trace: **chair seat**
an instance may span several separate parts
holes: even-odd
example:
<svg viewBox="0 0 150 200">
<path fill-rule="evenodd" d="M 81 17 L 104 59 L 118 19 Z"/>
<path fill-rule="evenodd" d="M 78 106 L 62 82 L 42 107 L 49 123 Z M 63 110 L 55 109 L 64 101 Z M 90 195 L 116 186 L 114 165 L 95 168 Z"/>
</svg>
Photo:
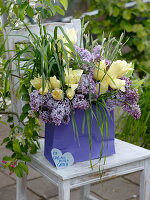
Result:
<svg viewBox="0 0 150 200">
<path fill-rule="evenodd" d="M 116 169 L 116 167 L 124 166 L 125 167 L 127 165 L 135 162 L 137 166 L 138 170 L 143 169 L 142 164 L 140 167 L 140 162 L 136 162 L 138 161 L 142 161 L 141 162 L 145 159 L 150 157 L 150 151 L 132 144 L 116 139 L 115 140 L 115 144 L 116 152 L 117 153 L 112 156 L 107 157 L 106 159 L 104 158 L 101 159 L 100 164 L 98 159 L 92 160 L 92 164 L 94 165 L 93 169 L 90 168 L 90 161 L 80 162 L 81 163 L 76 163 L 72 166 L 68 167 L 64 169 L 57 169 L 48 162 L 44 156 L 44 139 L 40 139 L 41 148 L 38 153 L 31 156 L 32 160 L 32 162 L 28 165 L 30 165 L 34 168 L 39 171 L 44 175 L 45 174 L 52 174 L 60 179 L 65 180 L 79 177 L 99 172 L 99 168 L 100 169 L 104 172 L 106 177 L 106 172 L 108 173 L 110 169 Z M 136 169 L 136 166 L 134 166 L 134 169 Z"/>
</svg>

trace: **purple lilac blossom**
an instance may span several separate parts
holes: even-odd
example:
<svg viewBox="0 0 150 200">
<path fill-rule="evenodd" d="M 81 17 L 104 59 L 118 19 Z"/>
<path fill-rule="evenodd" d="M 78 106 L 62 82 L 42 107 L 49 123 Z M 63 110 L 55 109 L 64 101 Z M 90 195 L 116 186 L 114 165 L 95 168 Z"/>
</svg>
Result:
<svg viewBox="0 0 150 200">
<path fill-rule="evenodd" d="M 59 126 L 62 122 L 63 118 L 65 114 L 65 110 L 63 105 L 61 104 L 58 105 L 58 106 L 52 109 L 51 115 L 52 121 L 55 125 Z"/>
<path fill-rule="evenodd" d="M 72 105 L 74 109 L 81 109 L 85 110 L 89 108 L 89 103 L 85 97 L 84 95 L 80 94 L 76 94 L 72 101 Z"/>
<path fill-rule="evenodd" d="M 125 80 L 125 86 L 126 88 L 131 87 L 132 81 L 127 77 L 123 77 L 119 79 L 124 80 Z"/>
<path fill-rule="evenodd" d="M 46 100 L 45 105 L 48 110 L 52 110 L 57 102 L 58 101 L 54 100 L 55 99 L 51 96 L 48 98 L 47 96 L 47 102 Z"/>
<path fill-rule="evenodd" d="M 120 91 L 120 90 L 115 94 L 111 96 L 111 98 L 106 100 L 106 103 L 107 109 L 111 111 L 112 110 L 117 106 L 122 107 L 123 110 L 127 112 L 131 115 L 136 119 L 139 119 L 141 115 L 141 113 L 139 105 L 137 103 L 139 99 L 139 94 L 138 94 L 136 89 L 132 89 L 131 87 L 131 83 L 132 83 L 129 78 L 124 77 L 121 79 L 126 81 L 126 85 L 125 88 L 126 88 L 125 92 Z M 108 92 L 112 92 L 112 89 L 111 91 Z"/>
<path fill-rule="evenodd" d="M 90 94 L 88 93 L 95 94 L 96 94 L 96 84 L 93 78 L 92 74 L 83 74 L 81 77 L 77 90 L 77 93 L 86 94 Z"/>
<path fill-rule="evenodd" d="M 39 109 L 42 104 L 42 94 L 41 96 L 37 90 L 35 90 L 31 93 L 30 93 L 29 97 L 30 95 L 30 106 L 32 110 L 37 112 L 38 110 L 39 112 Z"/>
<path fill-rule="evenodd" d="M 47 123 L 51 123 L 52 122 L 51 113 L 50 111 L 40 111 L 39 114 L 39 118 L 43 121 L 41 122 Z"/>
<path fill-rule="evenodd" d="M 61 101 L 55 101 L 54 105 L 53 106 L 53 110 L 52 108 L 51 114 L 52 122 L 56 125 L 60 125 L 62 123 L 67 124 L 69 122 L 70 118 L 69 116 L 71 111 L 71 108 L 69 99 L 65 98 L 65 100 Z"/>
<path fill-rule="evenodd" d="M 131 116 L 133 116 L 136 120 L 140 118 L 141 114 L 141 111 L 139 106 L 136 102 L 135 104 L 131 105 L 126 104 L 122 107 L 124 111 L 128 112 Z"/>
<path fill-rule="evenodd" d="M 66 98 L 62 101 L 57 101 L 52 97 L 51 93 L 49 93 L 43 96 L 39 94 L 40 93 L 36 90 L 34 90 L 30 95 L 30 104 L 31 108 L 34 112 L 38 112 L 39 110 L 39 118 L 45 123 L 54 123 L 55 125 L 59 125 L 62 123 L 67 124 L 70 120 L 70 116 L 69 116 L 71 111 L 70 100 L 67 98 Z"/>
<path fill-rule="evenodd" d="M 106 59 L 105 62 L 107 66 L 110 65 L 111 65 L 111 61 Z"/>
<path fill-rule="evenodd" d="M 98 61 L 96 62 L 100 61 L 101 58 L 100 53 L 101 49 L 101 45 L 98 45 L 93 48 L 92 53 L 94 61 Z"/>
<path fill-rule="evenodd" d="M 75 46 L 75 50 L 79 55 L 81 59 L 81 60 L 89 63 L 93 61 L 94 57 L 93 56 L 87 49 L 81 48 L 79 46 Z M 94 68 L 88 64 L 82 64 L 81 63 L 80 68 L 86 71 L 88 71 L 92 68 Z"/>
<path fill-rule="evenodd" d="M 64 115 L 62 123 L 63 122 L 64 124 L 68 124 L 70 120 L 70 115 L 69 114 L 67 115 L 68 114 Z"/>
<path fill-rule="evenodd" d="M 137 103 L 139 99 L 139 94 L 136 92 L 138 92 L 137 89 L 128 89 L 130 88 L 126 89 L 125 96 L 125 98 L 129 105 L 130 104 L 131 105 Z"/>
</svg>

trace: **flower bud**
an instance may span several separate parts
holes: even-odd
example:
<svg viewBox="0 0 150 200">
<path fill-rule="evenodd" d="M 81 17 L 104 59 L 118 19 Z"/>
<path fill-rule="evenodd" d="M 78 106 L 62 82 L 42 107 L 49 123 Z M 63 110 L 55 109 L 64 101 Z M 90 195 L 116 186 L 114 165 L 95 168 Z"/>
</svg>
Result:
<svg viewBox="0 0 150 200">
<path fill-rule="evenodd" d="M 66 94 L 69 99 L 72 100 L 75 94 L 75 92 L 72 88 L 68 88 L 66 91 Z"/>
<path fill-rule="evenodd" d="M 59 88 L 60 90 L 61 86 L 61 82 L 55 77 L 57 76 L 52 76 L 54 77 L 50 77 L 50 84 L 52 88 L 52 89 Z"/>
<path fill-rule="evenodd" d="M 36 78 L 36 76 L 34 79 L 30 81 L 33 87 L 37 89 L 38 91 L 42 86 L 42 81 L 41 77 Z"/>
<path fill-rule="evenodd" d="M 99 63 L 98 63 L 94 69 L 94 79 L 98 81 L 102 80 L 106 73 L 106 66 L 107 68 L 105 61 L 106 60 L 103 60 Z"/>
<path fill-rule="evenodd" d="M 42 95 L 46 95 L 47 94 L 49 90 L 48 91 L 48 87 L 45 87 L 44 92 L 41 87 L 39 90 L 39 93 Z"/>
<path fill-rule="evenodd" d="M 64 93 L 61 89 L 57 88 L 53 90 L 52 91 L 52 97 L 56 100 L 62 100 L 64 97 Z"/>
</svg>

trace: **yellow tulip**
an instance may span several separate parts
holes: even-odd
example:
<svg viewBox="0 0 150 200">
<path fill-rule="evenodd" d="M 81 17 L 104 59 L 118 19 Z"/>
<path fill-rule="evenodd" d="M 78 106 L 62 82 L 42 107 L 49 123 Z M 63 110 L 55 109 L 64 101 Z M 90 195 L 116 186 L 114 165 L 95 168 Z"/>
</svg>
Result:
<svg viewBox="0 0 150 200">
<path fill-rule="evenodd" d="M 76 88 L 77 90 L 78 84 L 70 84 L 70 87 L 72 88 L 68 88 L 66 91 L 67 98 L 68 97 L 70 100 L 74 97 L 75 93 Z"/>
<path fill-rule="evenodd" d="M 42 86 L 42 78 L 40 77 L 36 78 L 36 76 L 34 79 L 30 81 L 30 82 L 35 89 L 39 90 Z"/>
<path fill-rule="evenodd" d="M 109 80 L 105 79 L 100 83 L 100 94 L 103 94 L 107 92 L 105 91 L 107 91 L 109 86 L 108 81 Z"/>
<path fill-rule="evenodd" d="M 52 97 L 56 100 L 62 100 L 64 97 L 64 93 L 61 89 L 55 88 L 57 89 L 52 90 Z"/>
<path fill-rule="evenodd" d="M 68 88 L 66 91 L 66 96 L 71 100 L 72 100 L 75 94 L 75 90 L 71 89 L 73 88 Z"/>
<path fill-rule="evenodd" d="M 79 69 L 77 70 L 73 70 L 72 72 L 75 78 L 75 84 L 79 83 L 81 77 L 83 73 L 83 70 Z"/>
<path fill-rule="evenodd" d="M 77 31 L 73 28 L 69 28 L 71 29 L 66 28 L 66 33 L 68 37 L 73 44 L 73 45 L 77 43 Z"/>
<path fill-rule="evenodd" d="M 73 28 L 69 28 L 71 29 L 66 28 L 66 32 L 65 30 L 67 37 L 68 35 L 69 40 L 71 41 L 73 45 L 77 43 L 77 31 Z M 60 39 L 64 42 L 62 43 L 68 43 L 68 42 L 65 36 L 60 35 L 59 37 L 58 35 L 58 39 Z"/>
<path fill-rule="evenodd" d="M 67 69 L 66 67 L 65 70 L 65 84 L 69 86 L 72 84 L 78 84 L 80 80 L 81 76 L 83 72 L 84 71 L 80 69 L 76 70 L 72 70 L 72 68 Z"/>
<path fill-rule="evenodd" d="M 47 94 L 49 90 L 48 87 L 45 87 L 44 92 L 41 87 L 39 90 L 39 93 L 43 95 L 46 95 Z"/>
<path fill-rule="evenodd" d="M 72 68 L 65 68 L 65 83 L 66 85 L 75 84 L 76 81 L 75 80 L 74 74 L 72 72 Z"/>
<path fill-rule="evenodd" d="M 102 61 L 99 62 L 101 63 L 97 63 L 95 68 L 94 69 L 94 79 L 98 81 L 102 80 L 106 73 L 106 66 L 107 68 L 105 61 L 106 60 L 102 60 Z"/>
<path fill-rule="evenodd" d="M 120 78 L 127 74 L 129 71 L 133 71 L 132 64 L 133 63 L 128 63 L 124 60 L 116 60 L 118 61 L 114 61 L 111 65 L 108 71 L 109 76 L 112 78 Z"/>
<path fill-rule="evenodd" d="M 55 77 L 57 76 L 52 76 L 54 77 L 50 77 L 50 84 L 52 88 L 52 89 L 59 88 L 60 90 L 61 86 L 61 82 Z"/>
<path fill-rule="evenodd" d="M 111 88 L 115 89 L 119 89 L 124 92 L 125 92 L 125 80 L 117 79 L 112 79 L 114 80 L 109 82 L 111 83 L 109 83 Z"/>
<path fill-rule="evenodd" d="M 69 28 L 71 29 L 66 28 L 66 32 L 65 30 L 66 34 L 73 45 L 75 45 L 77 42 L 77 31 L 73 28 Z M 57 37 L 59 38 L 57 39 L 61 39 L 63 42 L 64 43 L 68 44 L 68 42 L 66 38 L 64 38 L 66 37 L 61 35 Z M 67 46 L 65 44 L 65 49 L 70 53 L 67 55 L 68 57 L 69 60 L 70 58 L 71 49 Z"/>
<path fill-rule="evenodd" d="M 104 63 L 100 63 L 100 69 L 104 69 L 100 71 L 98 71 L 96 68 L 94 74 L 94 78 L 101 81 L 100 86 L 100 94 L 104 94 L 108 89 L 109 86 L 114 89 L 119 89 L 124 92 L 125 90 L 125 81 L 120 79 L 122 77 L 128 73 L 129 71 L 133 70 L 132 65 L 132 63 L 127 63 L 124 59 L 123 61 L 119 60 L 113 62 L 106 73 L 103 72 L 106 71 L 106 68 Z M 97 76 L 96 74 L 97 72 Z"/>
</svg>

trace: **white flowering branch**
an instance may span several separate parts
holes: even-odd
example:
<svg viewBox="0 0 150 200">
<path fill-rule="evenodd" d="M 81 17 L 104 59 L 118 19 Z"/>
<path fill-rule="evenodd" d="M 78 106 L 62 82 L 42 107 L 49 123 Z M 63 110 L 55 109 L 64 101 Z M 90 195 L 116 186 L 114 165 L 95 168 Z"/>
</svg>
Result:
<svg viewBox="0 0 150 200">
<path fill-rule="evenodd" d="M 5 115 L 15 115 L 17 118 L 19 122 L 21 122 L 25 127 L 25 123 L 22 121 L 20 119 L 18 114 L 14 112 L 10 111 L 0 111 L 0 114 Z"/>
</svg>

